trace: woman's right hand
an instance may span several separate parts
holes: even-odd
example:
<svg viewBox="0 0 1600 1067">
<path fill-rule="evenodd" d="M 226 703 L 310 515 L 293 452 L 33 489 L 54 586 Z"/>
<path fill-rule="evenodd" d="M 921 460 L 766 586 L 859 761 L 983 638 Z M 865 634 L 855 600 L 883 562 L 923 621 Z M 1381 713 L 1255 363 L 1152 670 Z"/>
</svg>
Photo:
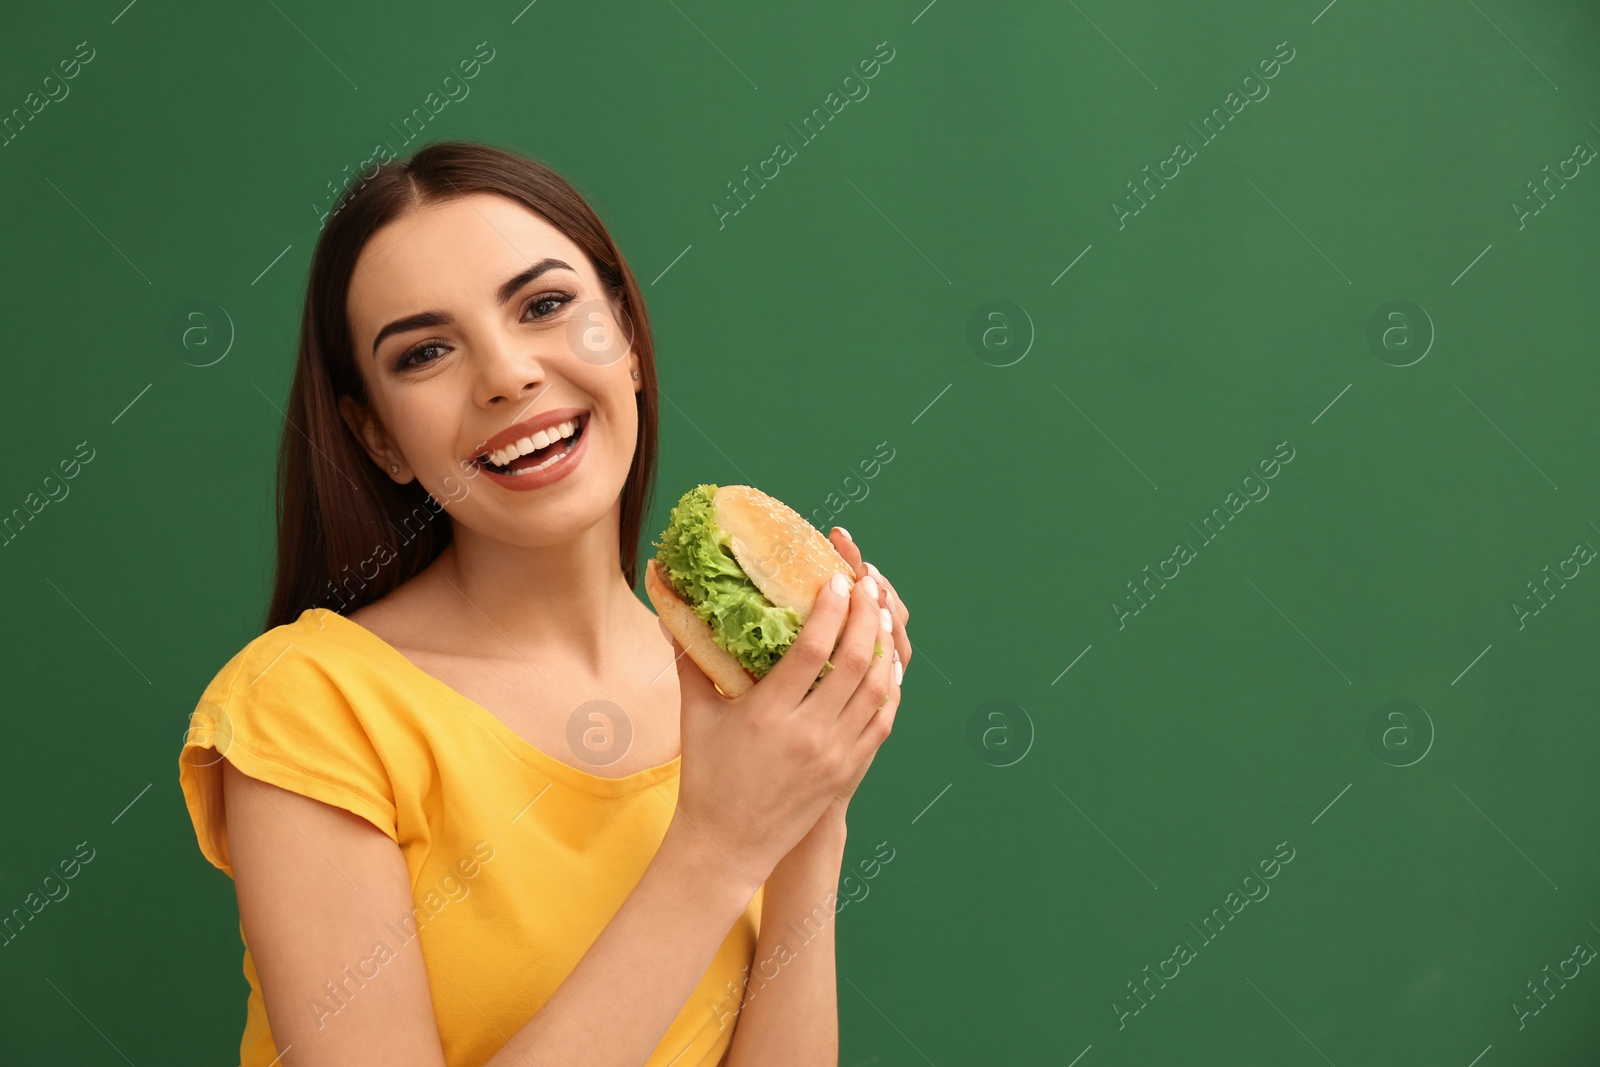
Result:
<svg viewBox="0 0 1600 1067">
<path fill-rule="evenodd" d="M 838 792 L 851 785 L 887 735 L 901 694 L 892 672 L 893 639 L 872 578 L 853 583 L 840 574 L 823 585 L 794 643 L 761 680 L 739 698 L 726 698 L 674 640 L 679 680 L 681 752 L 678 813 L 754 886 L 763 884 L 775 866 L 809 831 Z M 807 691 L 827 662 L 833 665 L 812 691 Z M 889 714 L 874 715 L 883 706 Z"/>
</svg>

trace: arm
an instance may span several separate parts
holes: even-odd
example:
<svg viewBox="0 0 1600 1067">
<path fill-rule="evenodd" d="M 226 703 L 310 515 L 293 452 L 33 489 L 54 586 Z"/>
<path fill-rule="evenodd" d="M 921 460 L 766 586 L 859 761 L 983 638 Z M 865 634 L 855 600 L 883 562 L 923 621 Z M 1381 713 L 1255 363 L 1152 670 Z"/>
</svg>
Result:
<svg viewBox="0 0 1600 1067">
<path fill-rule="evenodd" d="M 852 782 L 841 790 L 808 834 L 775 868 L 765 884 L 760 930 L 746 1000 L 723 1067 L 764 1067 L 766 1063 L 837 1065 L 839 1052 L 834 916 L 846 834 L 845 814 L 848 802 L 872 761 L 870 753 Z M 858 581 L 871 573 L 880 587 L 879 604 L 889 608 L 894 621 L 892 648 L 904 663 L 912 653 L 904 629 L 910 613 L 875 567 L 868 567 L 848 533 L 835 526 L 828 539 L 853 570 Z M 881 726 L 871 750 L 889 733 L 900 700 L 898 675 L 891 695 L 873 718 Z"/>
<path fill-rule="evenodd" d="M 726 1060 L 727 1067 L 750 1067 L 770 1064 L 837 1065 L 839 1052 L 834 931 L 835 902 L 846 837 L 844 805 L 832 805 L 801 842 L 779 863 L 765 884 L 760 929 L 747 992 Z"/>
<path fill-rule="evenodd" d="M 719 1067 L 764 1067 L 768 1064 L 837 1065 L 839 1052 L 834 915 L 846 836 L 847 803 L 873 760 L 870 753 L 852 782 L 839 793 L 807 835 L 781 860 L 765 884 L 760 930 L 744 1004 L 727 1054 Z M 910 613 L 877 568 L 868 566 L 846 531 L 834 526 L 828 538 L 860 580 L 871 574 L 880 587 L 879 604 L 889 608 L 894 621 L 893 641 L 884 643 L 906 664 L 912 651 L 904 629 Z M 899 680 L 897 676 L 892 696 L 880 708 L 874 721 L 881 721 L 881 737 L 888 733 L 899 705 Z"/>
<path fill-rule="evenodd" d="M 323 983 L 340 981 L 346 966 L 370 957 L 385 919 L 411 910 L 410 877 L 400 849 L 390 838 L 357 815 L 244 775 L 225 759 L 222 777 L 229 849 L 243 929 L 260 978 L 269 1023 L 286 1067 L 354 1067 L 397 1064 L 444 1067 L 420 942 L 412 938 L 382 965 L 381 977 L 350 988 L 335 1016 L 311 1008 L 314 997 L 336 1005 Z M 627 900 L 550 1000 L 486 1063 L 486 1067 L 528 1067 L 529 1063 L 641 1064 L 653 1051 L 755 891 L 699 834 L 675 816 L 654 859 Z"/>
</svg>

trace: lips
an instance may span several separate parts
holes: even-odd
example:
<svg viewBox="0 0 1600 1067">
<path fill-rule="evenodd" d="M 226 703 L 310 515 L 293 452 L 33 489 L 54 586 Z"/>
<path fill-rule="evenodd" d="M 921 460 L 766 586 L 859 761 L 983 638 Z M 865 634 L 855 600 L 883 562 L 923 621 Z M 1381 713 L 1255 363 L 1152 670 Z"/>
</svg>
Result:
<svg viewBox="0 0 1600 1067">
<path fill-rule="evenodd" d="M 541 431 L 569 420 L 587 421 L 588 409 L 577 407 L 565 407 L 547 411 L 507 428 L 489 439 L 475 449 L 469 459 L 480 467 L 486 464 L 488 455 L 524 438 L 528 438 Z"/>
<path fill-rule="evenodd" d="M 569 446 L 559 453 L 560 444 L 550 444 L 545 450 L 515 459 L 508 467 L 500 468 L 474 460 L 479 476 L 490 483 L 515 492 L 526 492 L 543 489 L 565 480 L 579 467 L 587 451 L 591 435 L 587 429 L 589 417 L 585 415 L 576 417 L 577 432 L 565 442 Z"/>
</svg>

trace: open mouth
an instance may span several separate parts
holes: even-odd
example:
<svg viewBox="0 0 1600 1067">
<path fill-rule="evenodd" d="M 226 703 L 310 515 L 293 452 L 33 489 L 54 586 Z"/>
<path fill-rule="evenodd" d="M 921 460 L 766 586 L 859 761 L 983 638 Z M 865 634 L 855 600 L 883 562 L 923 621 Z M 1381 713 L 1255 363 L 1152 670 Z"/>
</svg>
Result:
<svg viewBox="0 0 1600 1067">
<path fill-rule="evenodd" d="M 589 417 L 587 412 L 573 419 L 573 432 L 567 437 L 549 442 L 543 447 L 511 459 L 503 465 L 492 462 L 487 455 L 479 455 L 475 461 L 481 468 L 502 475 L 516 476 L 530 474 L 549 467 L 571 452 L 586 429 Z"/>
</svg>

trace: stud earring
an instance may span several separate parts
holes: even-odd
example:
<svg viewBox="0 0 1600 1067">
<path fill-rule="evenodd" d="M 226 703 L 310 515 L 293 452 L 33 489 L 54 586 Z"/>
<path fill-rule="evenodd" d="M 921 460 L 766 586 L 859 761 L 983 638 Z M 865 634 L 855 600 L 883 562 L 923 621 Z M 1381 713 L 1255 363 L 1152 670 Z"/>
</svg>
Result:
<svg viewBox="0 0 1600 1067">
<path fill-rule="evenodd" d="M 391 471 L 394 473 L 398 473 L 399 469 L 397 465 L 391 463 Z"/>
<path fill-rule="evenodd" d="M 633 380 L 640 380 L 640 373 L 637 371 L 633 371 L 632 376 Z"/>
</svg>

